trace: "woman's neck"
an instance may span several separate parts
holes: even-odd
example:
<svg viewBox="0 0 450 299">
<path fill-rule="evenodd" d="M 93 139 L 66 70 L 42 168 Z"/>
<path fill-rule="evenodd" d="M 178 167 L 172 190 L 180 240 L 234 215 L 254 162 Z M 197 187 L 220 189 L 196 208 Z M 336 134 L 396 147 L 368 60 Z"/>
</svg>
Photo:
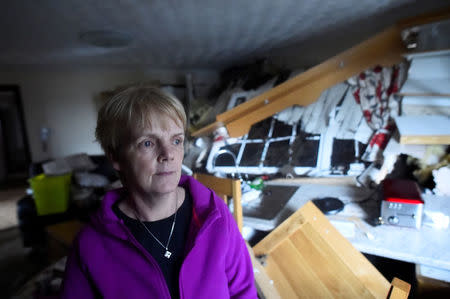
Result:
<svg viewBox="0 0 450 299">
<path fill-rule="evenodd" d="M 135 219 L 137 215 L 141 221 L 157 221 L 169 217 L 175 213 L 176 209 L 180 207 L 184 200 L 184 189 L 178 186 L 173 192 L 161 194 L 149 194 L 143 195 L 130 193 L 126 199 L 119 204 L 119 208 L 128 216 Z"/>
</svg>

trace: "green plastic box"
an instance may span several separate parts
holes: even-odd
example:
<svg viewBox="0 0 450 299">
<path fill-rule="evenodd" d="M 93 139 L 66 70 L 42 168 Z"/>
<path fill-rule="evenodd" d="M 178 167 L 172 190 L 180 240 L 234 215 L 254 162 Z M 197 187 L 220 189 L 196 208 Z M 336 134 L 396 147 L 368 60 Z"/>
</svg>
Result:
<svg viewBox="0 0 450 299">
<path fill-rule="evenodd" d="M 47 176 L 44 174 L 37 175 L 29 180 L 33 192 L 33 196 L 36 206 L 37 214 L 40 215 L 52 214 L 65 212 L 68 208 L 70 192 L 71 173 L 63 175 L 55 176 Z"/>
</svg>

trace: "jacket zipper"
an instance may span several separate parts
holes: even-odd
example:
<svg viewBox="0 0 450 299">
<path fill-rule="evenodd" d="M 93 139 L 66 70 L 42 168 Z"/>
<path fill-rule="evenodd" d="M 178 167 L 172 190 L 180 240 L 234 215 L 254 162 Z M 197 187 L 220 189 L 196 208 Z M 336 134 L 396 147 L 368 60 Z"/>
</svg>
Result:
<svg viewBox="0 0 450 299">
<path fill-rule="evenodd" d="M 131 232 L 128 229 L 125 224 L 124 224 L 122 219 L 120 219 L 120 223 L 123 229 L 124 228 L 126 229 L 125 230 L 131 243 L 139 250 L 141 254 L 143 254 L 148 261 L 153 267 L 157 269 L 157 271 L 159 274 L 160 282 L 163 286 L 166 292 L 167 298 L 171 298 L 170 292 L 169 292 L 167 284 L 164 278 L 164 276 L 159 266 L 152 256 L 151 256 L 135 238 Z"/>
<path fill-rule="evenodd" d="M 183 281 L 182 276 L 184 266 L 186 261 L 195 247 L 198 240 L 204 235 L 206 230 L 216 221 L 220 218 L 218 214 L 219 214 L 217 210 L 214 210 L 213 214 L 208 217 L 207 219 L 201 227 L 195 237 L 193 235 L 192 238 L 194 238 L 192 247 L 186 255 L 180 268 L 179 277 L 179 291 L 180 299 L 183 299 L 184 297 L 182 282 Z"/>
</svg>

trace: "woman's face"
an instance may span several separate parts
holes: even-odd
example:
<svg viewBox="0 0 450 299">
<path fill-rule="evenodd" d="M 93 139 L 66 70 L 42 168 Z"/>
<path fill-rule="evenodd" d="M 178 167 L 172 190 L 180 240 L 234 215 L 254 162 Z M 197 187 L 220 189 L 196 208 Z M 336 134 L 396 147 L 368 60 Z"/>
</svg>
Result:
<svg viewBox="0 0 450 299">
<path fill-rule="evenodd" d="M 118 161 L 113 161 L 114 168 L 122 173 L 125 186 L 131 191 L 144 196 L 169 193 L 174 191 L 178 185 L 181 174 L 181 169 L 184 152 L 184 129 L 182 125 L 169 117 L 156 113 L 152 113 L 151 118 L 151 125 L 143 130 L 136 130 L 136 132 L 130 132 L 131 137 L 131 141 L 123 153 Z"/>
</svg>

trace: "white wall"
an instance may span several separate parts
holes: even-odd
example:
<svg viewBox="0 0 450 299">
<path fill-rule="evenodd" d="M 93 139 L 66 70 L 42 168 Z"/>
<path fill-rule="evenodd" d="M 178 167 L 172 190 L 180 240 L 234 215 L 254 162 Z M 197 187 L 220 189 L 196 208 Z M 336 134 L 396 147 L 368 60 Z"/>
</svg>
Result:
<svg viewBox="0 0 450 299">
<path fill-rule="evenodd" d="M 94 134 L 96 123 L 97 106 L 94 100 L 102 91 L 111 90 L 118 86 L 130 83 L 158 80 L 164 84 L 184 83 L 184 74 L 187 72 L 179 71 L 157 70 L 143 71 L 117 70 L 44 70 L 29 69 L 20 71 L 14 70 L 0 71 L 0 84 L 17 84 L 20 88 L 30 149 L 33 161 L 41 161 L 45 159 L 62 157 L 71 154 L 83 152 L 90 154 L 101 154 L 102 150 L 95 140 Z M 218 78 L 218 72 L 205 70 L 192 71 L 194 84 L 214 84 Z M 40 131 L 42 127 L 50 128 L 51 134 L 47 152 L 43 151 L 40 139 Z"/>
</svg>

